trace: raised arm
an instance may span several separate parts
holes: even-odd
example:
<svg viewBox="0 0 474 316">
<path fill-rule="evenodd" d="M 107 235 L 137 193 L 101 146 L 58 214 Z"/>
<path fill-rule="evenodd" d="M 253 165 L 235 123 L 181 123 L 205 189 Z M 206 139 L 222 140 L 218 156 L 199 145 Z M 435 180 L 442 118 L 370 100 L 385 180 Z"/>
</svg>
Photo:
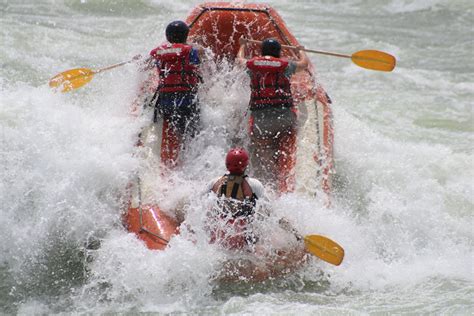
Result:
<svg viewBox="0 0 474 316">
<path fill-rule="evenodd" d="M 248 40 L 242 37 L 239 40 L 240 47 L 238 52 L 237 55 L 236 62 L 238 65 L 245 66 L 247 61 L 247 60 L 245 57 L 245 51 Z"/>
<path fill-rule="evenodd" d="M 296 62 L 295 60 L 296 66 L 296 72 L 298 72 L 307 69 L 307 68 L 309 64 L 309 59 L 303 49 L 304 49 L 304 46 L 299 46 L 295 48 L 295 51 L 299 54 L 299 58 Z"/>
</svg>

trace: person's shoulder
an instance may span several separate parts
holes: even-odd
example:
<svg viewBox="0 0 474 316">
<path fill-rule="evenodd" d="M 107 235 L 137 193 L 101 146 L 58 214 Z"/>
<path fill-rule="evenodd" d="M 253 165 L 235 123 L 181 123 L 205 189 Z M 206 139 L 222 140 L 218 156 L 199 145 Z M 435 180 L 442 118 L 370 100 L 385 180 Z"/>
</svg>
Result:
<svg viewBox="0 0 474 316">
<path fill-rule="evenodd" d="M 212 188 L 214 185 L 221 177 L 218 177 L 214 178 L 207 183 L 206 187 L 210 189 L 208 190 L 212 189 Z"/>
<path fill-rule="evenodd" d="M 200 62 L 200 53 L 199 48 L 195 47 L 191 45 L 190 46 L 189 56 L 190 58 L 190 62 L 195 64 L 199 64 Z"/>
<path fill-rule="evenodd" d="M 297 61 L 292 60 L 288 60 L 288 63 L 287 68 L 295 70 L 298 64 Z"/>
<path fill-rule="evenodd" d="M 296 73 L 297 66 L 297 62 L 293 61 L 294 60 L 290 60 L 289 59 L 288 64 L 285 70 L 285 74 L 288 78 L 289 77 Z"/>
<path fill-rule="evenodd" d="M 259 198 L 261 198 L 264 194 L 264 187 L 262 183 L 258 180 L 254 178 L 248 177 L 246 179 L 248 183 L 251 188 L 253 193 Z"/>
<path fill-rule="evenodd" d="M 156 56 L 157 51 L 163 49 L 163 47 L 168 43 L 164 42 L 166 43 L 162 43 L 150 51 L 149 55 L 154 56 Z"/>
<path fill-rule="evenodd" d="M 160 47 L 155 47 L 157 48 L 152 49 L 149 54 L 151 56 L 155 56 L 157 51 Z"/>
<path fill-rule="evenodd" d="M 197 56 L 198 58 L 200 50 L 198 47 L 191 46 L 191 44 L 189 49 L 190 55 L 195 56 Z"/>
<path fill-rule="evenodd" d="M 248 59 L 246 59 L 247 66 L 248 65 L 252 65 L 257 61 L 266 59 L 263 57 L 265 56 L 254 56 Z"/>
<path fill-rule="evenodd" d="M 206 190 L 207 192 L 211 191 L 214 186 L 222 177 L 223 176 L 219 176 L 219 177 L 214 178 L 208 182 L 206 186 Z"/>
<path fill-rule="evenodd" d="M 246 179 L 248 182 L 256 185 L 263 186 L 263 184 L 258 179 L 248 176 L 247 175 Z"/>
</svg>

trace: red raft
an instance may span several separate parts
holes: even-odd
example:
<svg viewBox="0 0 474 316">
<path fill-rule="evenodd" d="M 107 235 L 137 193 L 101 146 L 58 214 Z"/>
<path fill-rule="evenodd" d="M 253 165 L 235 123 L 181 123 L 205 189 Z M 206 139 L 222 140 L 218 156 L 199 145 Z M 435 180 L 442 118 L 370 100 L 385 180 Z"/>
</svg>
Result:
<svg viewBox="0 0 474 316">
<path fill-rule="evenodd" d="M 333 167 L 333 130 L 330 100 L 323 88 L 316 83 L 313 67 L 311 64 L 308 70 L 294 75 L 291 80 L 292 93 L 299 112 L 299 124 L 296 150 L 293 154 L 295 159 L 289 170 L 284 170 L 284 174 L 290 174 L 282 188 L 281 192 L 290 191 L 304 192 L 309 195 L 322 194 L 326 195 L 328 203 L 331 189 L 331 175 Z M 270 37 L 277 38 L 281 44 L 292 46 L 300 45 L 296 38 L 290 33 L 282 19 L 270 6 L 263 4 L 248 4 L 216 2 L 201 4 L 194 8 L 186 20 L 190 28 L 190 38 L 196 43 L 213 51 L 217 60 L 225 58 L 233 62 L 239 48 L 239 38 L 243 37 L 260 41 Z M 178 224 L 175 219 L 162 212 L 159 206 L 147 204 L 142 198 L 143 184 L 138 181 L 131 186 L 132 195 L 124 220 L 129 231 L 134 233 L 151 249 L 165 249 L 170 238 L 178 232 Z M 167 160 L 167 153 L 156 140 L 157 136 L 166 138 L 170 134 L 164 129 L 153 127 L 143 132 L 141 140 L 142 146 L 151 146 L 149 159 Z M 293 50 L 282 48 L 282 56 L 291 59 L 297 58 Z M 246 57 L 258 54 L 258 45 L 250 45 Z M 294 261 L 283 264 L 287 267 L 297 267 Z M 270 271 L 261 275 L 267 277 L 274 274 Z M 164 139 L 164 144 L 174 143 L 169 139 Z"/>
</svg>

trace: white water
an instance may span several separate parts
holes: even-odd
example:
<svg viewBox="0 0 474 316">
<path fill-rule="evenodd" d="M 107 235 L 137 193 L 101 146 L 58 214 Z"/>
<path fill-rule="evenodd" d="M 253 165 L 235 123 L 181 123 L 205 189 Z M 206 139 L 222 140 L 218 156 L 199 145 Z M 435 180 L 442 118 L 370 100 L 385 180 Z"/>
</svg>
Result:
<svg viewBox="0 0 474 316">
<path fill-rule="evenodd" d="M 145 54 L 163 40 L 163 28 L 170 20 L 183 19 L 198 1 L 124 1 L 68 1 L 0 2 L 0 162 L 0 311 L 9 313 L 144 312 L 202 314 L 355 314 L 380 313 L 473 314 L 473 131 L 472 102 L 474 96 L 472 43 L 473 5 L 468 1 L 425 1 L 395 0 L 373 1 L 277 1 L 272 4 L 305 47 L 349 54 L 361 49 L 377 49 L 394 54 L 399 62 L 393 74 L 364 70 L 343 59 L 312 55 L 320 81 L 334 101 L 336 182 L 334 206 L 326 210 L 319 200 L 290 195 L 272 204 L 276 213 L 289 217 L 303 234 L 316 233 L 331 237 L 346 248 L 346 257 L 342 266 L 334 267 L 314 259 L 306 269 L 286 279 L 254 285 L 223 285 L 208 281 L 224 256 L 198 236 L 197 245 L 178 237 L 167 252 L 151 252 L 132 236 L 125 233 L 120 223 L 121 193 L 138 166 L 133 154 L 137 134 L 148 118 L 130 118 L 129 111 L 140 79 L 133 64 L 97 76 L 84 88 L 69 94 L 54 94 L 45 84 L 53 74 L 75 67 L 99 67 L 126 60 L 137 53 Z M 225 71 L 217 76 L 204 101 L 203 119 L 208 133 L 191 147 L 187 155 L 188 167 L 174 178 L 167 202 L 170 208 L 185 197 L 197 193 L 208 180 L 223 172 L 222 158 L 226 148 L 224 126 L 232 124 L 232 112 L 247 96 L 237 83 L 243 78 L 234 72 Z M 103 239 L 99 250 L 86 252 L 95 259 L 88 263 L 84 243 L 91 236 Z M 190 222 L 202 226 L 199 205 L 207 203 L 196 197 L 197 206 L 190 210 Z M 236 77 L 237 81 L 223 95 L 221 87 Z"/>
</svg>

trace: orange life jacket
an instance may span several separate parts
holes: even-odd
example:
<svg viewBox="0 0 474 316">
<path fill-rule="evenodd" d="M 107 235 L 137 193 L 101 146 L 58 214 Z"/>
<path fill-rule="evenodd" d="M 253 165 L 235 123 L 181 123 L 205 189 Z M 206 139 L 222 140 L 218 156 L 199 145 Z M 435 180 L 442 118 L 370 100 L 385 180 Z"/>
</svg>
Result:
<svg viewBox="0 0 474 316">
<path fill-rule="evenodd" d="M 176 92 L 180 92 L 195 91 L 200 81 L 200 77 L 198 71 L 198 66 L 194 64 L 190 63 L 190 55 L 192 48 L 192 46 L 185 44 L 176 43 L 172 44 L 164 44 L 154 49 L 149 54 L 156 59 L 159 63 L 158 67 L 160 79 L 158 89 L 159 93 Z"/>
<path fill-rule="evenodd" d="M 250 85 L 251 89 L 250 109 L 257 109 L 274 106 L 286 106 L 291 107 L 293 102 L 290 85 L 290 80 L 284 74 L 289 62 L 285 59 L 268 56 L 262 57 L 255 57 L 248 61 L 247 62 L 247 67 L 250 71 L 250 77 L 251 81 Z"/>
</svg>

